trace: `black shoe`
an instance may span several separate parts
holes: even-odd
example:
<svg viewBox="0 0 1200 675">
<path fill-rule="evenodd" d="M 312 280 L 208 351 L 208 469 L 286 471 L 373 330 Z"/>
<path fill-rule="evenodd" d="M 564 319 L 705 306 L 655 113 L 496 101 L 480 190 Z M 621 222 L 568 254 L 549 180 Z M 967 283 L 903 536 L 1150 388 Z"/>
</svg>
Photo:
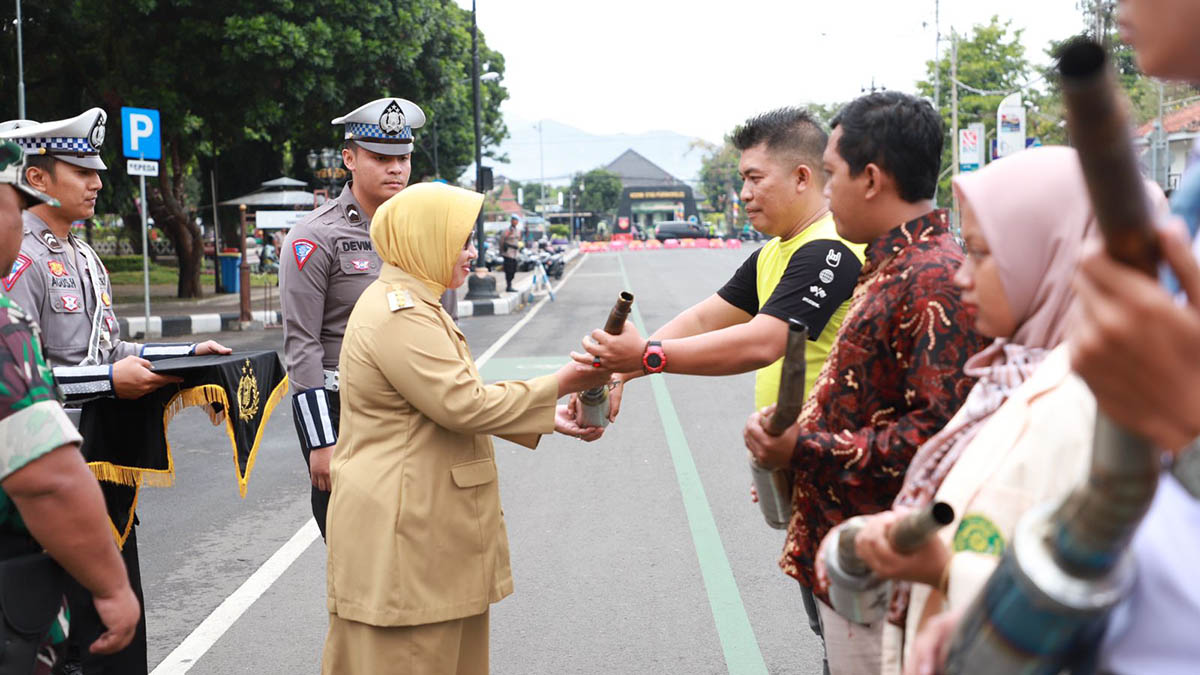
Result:
<svg viewBox="0 0 1200 675">
<path fill-rule="evenodd" d="M 505 292 L 515 292 L 513 288 L 510 286 L 508 286 L 505 290 Z"/>
</svg>

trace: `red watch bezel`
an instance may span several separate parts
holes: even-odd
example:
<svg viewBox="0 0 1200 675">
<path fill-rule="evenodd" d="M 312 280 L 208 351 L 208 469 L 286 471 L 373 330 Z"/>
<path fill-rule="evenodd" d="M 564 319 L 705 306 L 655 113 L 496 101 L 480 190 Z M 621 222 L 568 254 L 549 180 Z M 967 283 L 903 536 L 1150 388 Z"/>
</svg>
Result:
<svg viewBox="0 0 1200 675">
<path fill-rule="evenodd" d="M 665 368 L 667 362 L 667 358 L 663 349 L 660 341 L 648 341 L 643 354 L 642 361 L 643 371 L 647 374 L 661 373 Z M 656 368 L 650 366 L 647 360 L 650 354 L 656 354 L 659 358 L 659 364 Z"/>
</svg>

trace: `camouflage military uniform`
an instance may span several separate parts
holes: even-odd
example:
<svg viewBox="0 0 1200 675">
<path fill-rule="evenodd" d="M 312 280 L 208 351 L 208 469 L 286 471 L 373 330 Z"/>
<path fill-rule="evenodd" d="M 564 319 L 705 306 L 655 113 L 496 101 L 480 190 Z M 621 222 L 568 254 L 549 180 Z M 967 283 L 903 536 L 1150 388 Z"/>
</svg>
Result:
<svg viewBox="0 0 1200 675">
<path fill-rule="evenodd" d="M 81 443 L 81 437 L 65 413 L 57 397 L 51 369 L 45 360 L 37 326 L 6 296 L 0 293 L 0 482 L 31 462 L 64 445 Z M 30 534 L 14 504 L 0 487 L 0 560 L 38 552 L 42 549 Z M 61 611 L 40 652 L 37 673 L 45 672 L 60 659 L 59 650 L 65 641 L 68 622 L 66 613 Z"/>
</svg>

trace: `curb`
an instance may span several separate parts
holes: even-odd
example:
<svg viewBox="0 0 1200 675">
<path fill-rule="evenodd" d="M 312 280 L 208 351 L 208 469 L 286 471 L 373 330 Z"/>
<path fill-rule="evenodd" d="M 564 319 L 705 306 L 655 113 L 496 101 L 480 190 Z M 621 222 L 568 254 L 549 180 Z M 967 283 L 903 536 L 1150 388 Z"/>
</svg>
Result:
<svg viewBox="0 0 1200 675">
<path fill-rule="evenodd" d="M 227 312 L 169 316 L 149 316 L 149 327 L 147 331 L 144 317 L 119 318 L 118 322 L 123 339 L 142 340 L 154 338 L 184 336 L 238 330 L 240 312 Z M 281 313 L 276 310 L 266 311 L 259 310 L 251 312 L 252 320 L 260 325 L 280 325 L 282 321 Z"/>
<path fill-rule="evenodd" d="M 498 299 L 470 301 L 466 300 L 459 301 L 457 307 L 459 317 L 499 315 L 514 313 L 533 301 L 535 296 L 532 275 L 518 282 L 514 286 L 516 290 L 512 293 L 505 293 Z M 575 248 L 568 251 L 564 257 L 564 265 L 569 263 L 579 255 L 579 249 Z"/>
<path fill-rule="evenodd" d="M 168 337 L 174 337 L 239 330 L 239 312 L 224 312 L 166 316 L 150 316 L 148 328 L 144 316 L 117 319 L 123 339 L 140 340 Z M 458 301 L 458 317 L 500 315 L 514 313 L 533 302 L 535 294 L 532 277 L 527 277 L 515 285 L 516 291 L 491 300 Z M 265 326 L 278 326 L 282 324 L 282 313 L 277 310 L 257 310 L 250 313 L 259 331 Z M 580 254 L 578 249 L 572 249 L 565 255 L 565 263 L 569 263 Z"/>
</svg>

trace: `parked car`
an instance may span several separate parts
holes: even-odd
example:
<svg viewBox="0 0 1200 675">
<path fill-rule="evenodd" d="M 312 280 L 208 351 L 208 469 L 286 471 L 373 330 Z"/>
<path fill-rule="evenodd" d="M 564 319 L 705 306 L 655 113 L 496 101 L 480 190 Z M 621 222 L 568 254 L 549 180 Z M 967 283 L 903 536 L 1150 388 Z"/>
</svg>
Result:
<svg viewBox="0 0 1200 675">
<path fill-rule="evenodd" d="M 701 224 L 693 223 L 686 221 L 663 221 L 658 224 L 655 234 L 655 238 L 660 241 L 664 241 L 668 239 L 701 238 L 709 238 L 707 227 Z"/>
</svg>

